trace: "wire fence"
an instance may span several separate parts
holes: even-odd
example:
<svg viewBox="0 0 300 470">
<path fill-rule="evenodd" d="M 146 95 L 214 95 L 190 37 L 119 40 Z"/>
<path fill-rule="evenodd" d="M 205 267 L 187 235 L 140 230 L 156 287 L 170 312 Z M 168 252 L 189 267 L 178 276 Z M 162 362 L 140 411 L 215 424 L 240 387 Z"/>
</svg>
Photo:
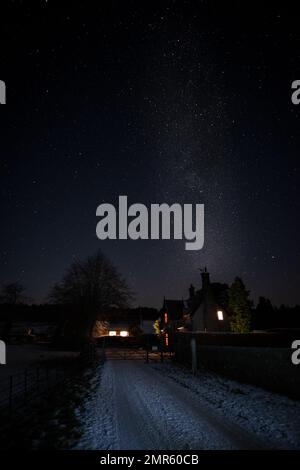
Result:
<svg viewBox="0 0 300 470">
<path fill-rule="evenodd" d="M 3 419 L 11 417 L 19 411 L 21 411 L 32 403 L 39 397 L 52 391 L 59 384 L 69 380 L 77 374 L 83 368 L 93 363 L 97 358 L 94 349 L 88 349 L 83 351 L 72 363 L 55 365 L 56 366 L 43 365 L 27 368 L 9 376 L 1 379 L 0 386 L 0 417 Z"/>
<path fill-rule="evenodd" d="M 26 369 L 1 380 L 0 389 L 0 413 L 1 417 L 11 417 L 16 412 L 22 409 L 35 399 L 40 395 L 49 391 L 54 388 L 57 384 L 65 379 L 67 375 L 70 375 L 71 371 L 63 367 L 54 367 L 50 368 L 46 367 L 35 367 Z"/>
<path fill-rule="evenodd" d="M 59 384 L 72 379 L 82 368 L 82 367 L 92 363 L 97 359 L 101 361 L 117 359 L 135 360 L 139 359 L 145 362 L 162 362 L 167 359 L 170 359 L 170 354 L 162 351 L 158 348 L 140 350 L 113 348 L 107 348 L 103 347 L 99 348 L 97 354 L 94 347 L 86 347 L 74 362 L 64 365 L 51 366 L 42 364 L 36 367 L 27 368 L 16 373 L 1 379 L 0 384 L 0 416 L 1 420 L 13 417 L 17 413 L 27 407 L 43 394 L 49 393 Z"/>
</svg>

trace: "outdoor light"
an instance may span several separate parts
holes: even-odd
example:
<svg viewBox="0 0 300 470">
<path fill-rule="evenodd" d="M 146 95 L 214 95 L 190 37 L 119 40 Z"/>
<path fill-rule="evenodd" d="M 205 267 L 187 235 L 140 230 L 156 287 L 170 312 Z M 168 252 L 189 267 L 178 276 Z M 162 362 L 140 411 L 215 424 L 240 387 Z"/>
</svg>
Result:
<svg viewBox="0 0 300 470">
<path fill-rule="evenodd" d="M 223 311 L 219 310 L 217 312 L 218 320 L 223 320 L 224 319 L 223 315 Z"/>
<path fill-rule="evenodd" d="M 110 331 L 109 332 L 109 336 L 116 336 L 117 332 L 116 334 L 116 331 L 112 331 L 114 330 Z"/>
<path fill-rule="evenodd" d="M 125 337 L 127 337 L 129 335 L 128 331 L 124 330 L 125 331 L 120 331 L 120 336 Z"/>
</svg>

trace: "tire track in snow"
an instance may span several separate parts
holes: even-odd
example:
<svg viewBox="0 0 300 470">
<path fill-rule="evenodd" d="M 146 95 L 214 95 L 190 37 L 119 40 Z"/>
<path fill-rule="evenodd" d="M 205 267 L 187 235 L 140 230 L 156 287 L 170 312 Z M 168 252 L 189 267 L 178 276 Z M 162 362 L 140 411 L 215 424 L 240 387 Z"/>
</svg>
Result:
<svg viewBox="0 0 300 470">
<path fill-rule="evenodd" d="M 148 365 L 138 361 L 115 360 L 106 362 L 103 368 L 101 383 L 95 389 L 82 417 L 84 432 L 78 448 L 84 449 L 138 449 L 149 450 L 238 449 L 261 448 L 261 444 L 250 434 L 240 427 L 217 415 L 188 389 L 170 379 Z"/>
</svg>

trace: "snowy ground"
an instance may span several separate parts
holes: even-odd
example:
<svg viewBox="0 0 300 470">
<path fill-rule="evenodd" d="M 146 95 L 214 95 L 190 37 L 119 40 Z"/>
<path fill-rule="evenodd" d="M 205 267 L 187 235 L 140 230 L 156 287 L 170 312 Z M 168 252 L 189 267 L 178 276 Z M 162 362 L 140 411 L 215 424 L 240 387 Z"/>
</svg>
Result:
<svg viewBox="0 0 300 470">
<path fill-rule="evenodd" d="M 77 415 L 82 423 L 83 435 L 76 448 L 81 449 L 155 449 L 159 450 L 208 449 L 281 449 L 300 448 L 300 403 L 255 387 L 228 380 L 212 373 L 204 372 L 195 377 L 187 370 L 170 364 L 146 364 L 141 361 L 112 360 L 106 362 L 104 366 L 94 378 L 90 397 L 82 411 L 78 410 Z"/>
<path fill-rule="evenodd" d="M 7 345 L 6 358 L 6 364 L 0 366 L 0 384 L 2 379 L 9 377 L 9 376 L 20 372 L 26 368 L 33 367 L 47 360 L 53 359 L 72 358 L 76 357 L 78 353 L 70 351 L 62 351 L 50 349 L 46 346 L 42 346 L 37 344 L 27 344 L 25 345 Z"/>
</svg>

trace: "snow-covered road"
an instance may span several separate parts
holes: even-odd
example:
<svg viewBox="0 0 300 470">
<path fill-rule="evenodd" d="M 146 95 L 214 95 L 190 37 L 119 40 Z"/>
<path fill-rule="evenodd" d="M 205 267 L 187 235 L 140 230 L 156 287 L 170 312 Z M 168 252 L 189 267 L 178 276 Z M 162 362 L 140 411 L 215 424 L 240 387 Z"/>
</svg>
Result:
<svg viewBox="0 0 300 470">
<path fill-rule="evenodd" d="M 86 404 L 84 412 L 78 412 L 83 426 L 83 434 L 77 448 L 84 449 L 152 449 L 163 450 L 240 449 L 281 448 L 300 448 L 299 414 L 300 403 L 247 385 L 242 385 L 208 373 L 195 377 L 186 370 L 169 364 L 146 364 L 141 361 L 114 360 L 106 362 L 101 373 L 101 381 L 96 376 L 89 400 Z"/>
</svg>

